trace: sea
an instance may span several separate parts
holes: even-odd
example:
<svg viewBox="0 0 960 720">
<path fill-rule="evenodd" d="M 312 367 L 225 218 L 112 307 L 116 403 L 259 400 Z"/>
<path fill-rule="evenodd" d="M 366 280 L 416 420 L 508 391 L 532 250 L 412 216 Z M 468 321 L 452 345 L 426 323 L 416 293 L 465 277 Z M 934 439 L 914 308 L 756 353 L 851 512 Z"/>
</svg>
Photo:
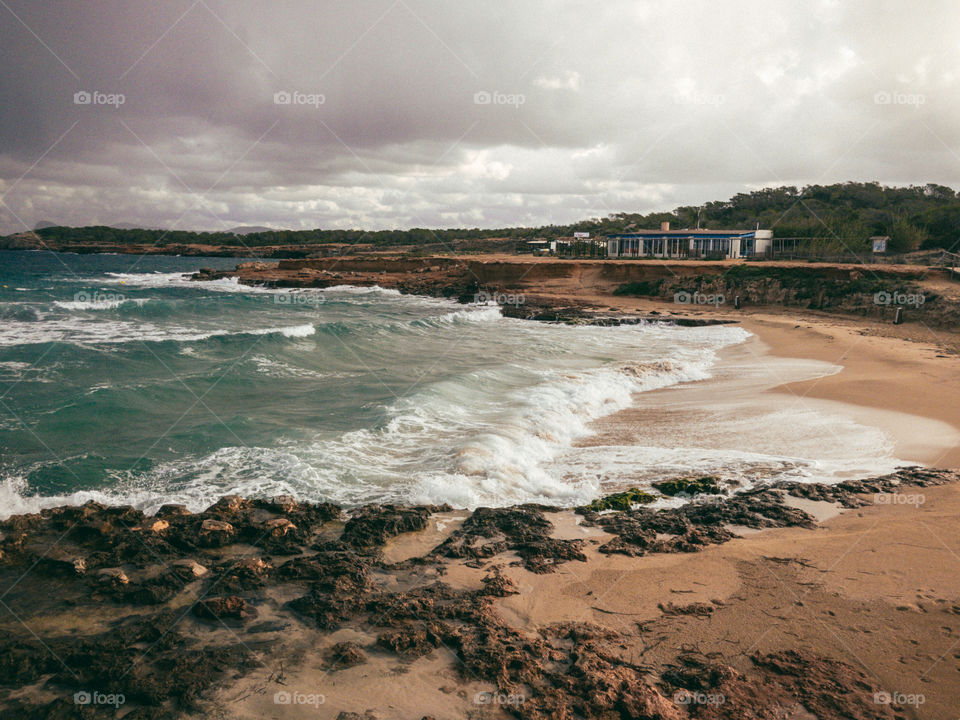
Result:
<svg viewBox="0 0 960 720">
<path fill-rule="evenodd" d="M 712 473 L 740 487 L 781 480 L 826 481 L 890 471 L 900 463 L 883 431 L 822 411 L 754 401 L 750 408 L 731 412 L 730 383 L 756 376 L 754 364 L 726 365 L 724 358 L 751 336 L 736 326 L 678 327 L 660 323 L 614 327 L 574 326 L 506 318 L 495 303 L 458 304 L 452 300 L 404 295 L 394 290 L 345 286 L 307 291 L 242 286 L 234 278 L 195 283 L 188 275 L 202 267 L 232 268 L 239 259 L 1 251 L 0 270 L 0 516 L 89 501 L 132 504 L 150 513 L 169 502 L 200 510 L 224 495 L 281 496 L 353 506 L 377 502 L 449 504 L 458 508 L 536 503 L 572 507 L 613 491 L 676 475 Z M 630 411 L 632 432 L 611 443 L 596 442 L 601 423 Z M 805 377 L 836 373 L 838 366 L 804 367 Z M 714 394 L 727 398 L 723 414 L 710 405 Z"/>
</svg>

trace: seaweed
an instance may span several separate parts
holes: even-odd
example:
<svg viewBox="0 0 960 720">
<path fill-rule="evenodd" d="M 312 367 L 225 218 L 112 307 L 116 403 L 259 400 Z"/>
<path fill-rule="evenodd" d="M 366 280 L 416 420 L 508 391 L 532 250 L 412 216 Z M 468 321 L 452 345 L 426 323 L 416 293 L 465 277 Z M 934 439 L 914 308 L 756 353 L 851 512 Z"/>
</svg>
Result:
<svg viewBox="0 0 960 720">
<path fill-rule="evenodd" d="M 655 482 L 653 486 L 664 494 L 672 497 L 682 494 L 693 496 L 700 494 L 722 494 L 719 477 L 713 476 L 702 476 L 700 477 L 684 477 Z"/>
<path fill-rule="evenodd" d="M 626 511 L 638 504 L 644 505 L 653 503 L 660 497 L 637 488 L 632 488 L 628 490 L 617 493 L 595 500 L 589 504 L 576 509 L 578 513 L 597 512 L 605 510 L 613 510 Z"/>
</svg>

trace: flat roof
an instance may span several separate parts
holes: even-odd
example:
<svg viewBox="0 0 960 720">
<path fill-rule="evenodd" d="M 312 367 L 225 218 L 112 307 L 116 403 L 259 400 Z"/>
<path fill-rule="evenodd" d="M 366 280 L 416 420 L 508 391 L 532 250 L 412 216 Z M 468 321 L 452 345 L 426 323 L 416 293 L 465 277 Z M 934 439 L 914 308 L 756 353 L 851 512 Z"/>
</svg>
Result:
<svg viewBox="0 0 960 720">
<path fill-rule="evenodd" d="M 745 237 L 753 237 L 757 230 L 718 230 L 696 229 L 682 229 L 680 230 L 641 230 L 629 233 L 625 233 L 606 235 L 607 238 L 662 238 L 677 237 L 684 238 L 693 237 L 716 238 Z"/>
</svg>

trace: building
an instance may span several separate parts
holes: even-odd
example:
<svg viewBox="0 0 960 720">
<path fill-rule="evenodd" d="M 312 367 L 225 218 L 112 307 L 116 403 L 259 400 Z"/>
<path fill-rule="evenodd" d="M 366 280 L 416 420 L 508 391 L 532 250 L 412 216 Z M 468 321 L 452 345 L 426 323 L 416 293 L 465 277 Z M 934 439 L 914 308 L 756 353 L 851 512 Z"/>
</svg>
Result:
<svg viewBox="0 0 960 720">
<path fill-rule="evenodd" d="M 772 243 L 772 230 L 716 230 L 694 229 L 671 230 L 668 223 L 663 223 L 660 230 L 642 230 L 629 233 L 606 236 L 607 248 L 607 257 L 704 258 L 729 259 L 745 257 L 764 257 L 770 254 Z"/>
<path fill-rule="evenodd" d="M 518 251 L 538 255 L 554 254 L 556 251 L 556 241 L 550 241 L 543 239 L 529 240 L 524 242 L 519 246 Z"/>
<path fill-rule="evenodd" d="M 552 246 L 552 254 L 559 257 L 582 258 L 599 258 L 606 257 L 608 243 L 605 238 L 591 238 L 589 233 L 575 233 L 573 237 L 561 237 L 556 239 Z"/>
</svg>

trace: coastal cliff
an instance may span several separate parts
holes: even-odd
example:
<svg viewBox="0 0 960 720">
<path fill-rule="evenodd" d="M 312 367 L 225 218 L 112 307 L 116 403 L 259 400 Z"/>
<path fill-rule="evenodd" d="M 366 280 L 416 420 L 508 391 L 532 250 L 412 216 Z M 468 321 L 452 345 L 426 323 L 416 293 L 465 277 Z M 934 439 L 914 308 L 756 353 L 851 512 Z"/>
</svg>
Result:
<svg viewBox="0 0 960 720">
<path fill-rule="evenodd" d="M 462 302 L 493 301 L 501 305 L 506 316 L 553 320 L 610 319 L 609 308 L 620 298 L 637 298 L 661 304 L 651 315 L 687 318 L 695 314 L 713 315 L 713 321 L 735 317 L 738 311 L 763 308 L 782 308 L 857 316 L 884 322 L 899 320 L 950 330 L 960 329 L 960 285 L 943 269 L 904 265 L 844 265 L 774 262 L 750 263 L 737 262 L 604 260 L 569 260 L 467 256 L 406 257 L 362 256 L 349 257 L 242 263 L 233 271 L 201 271 L 193 276 L 197 281 L 235 276 L 243 284 L 293 288 L 321 288 L 339 285 L 379 286 L 407 293 L 456 298 Z"/>
</svg>

